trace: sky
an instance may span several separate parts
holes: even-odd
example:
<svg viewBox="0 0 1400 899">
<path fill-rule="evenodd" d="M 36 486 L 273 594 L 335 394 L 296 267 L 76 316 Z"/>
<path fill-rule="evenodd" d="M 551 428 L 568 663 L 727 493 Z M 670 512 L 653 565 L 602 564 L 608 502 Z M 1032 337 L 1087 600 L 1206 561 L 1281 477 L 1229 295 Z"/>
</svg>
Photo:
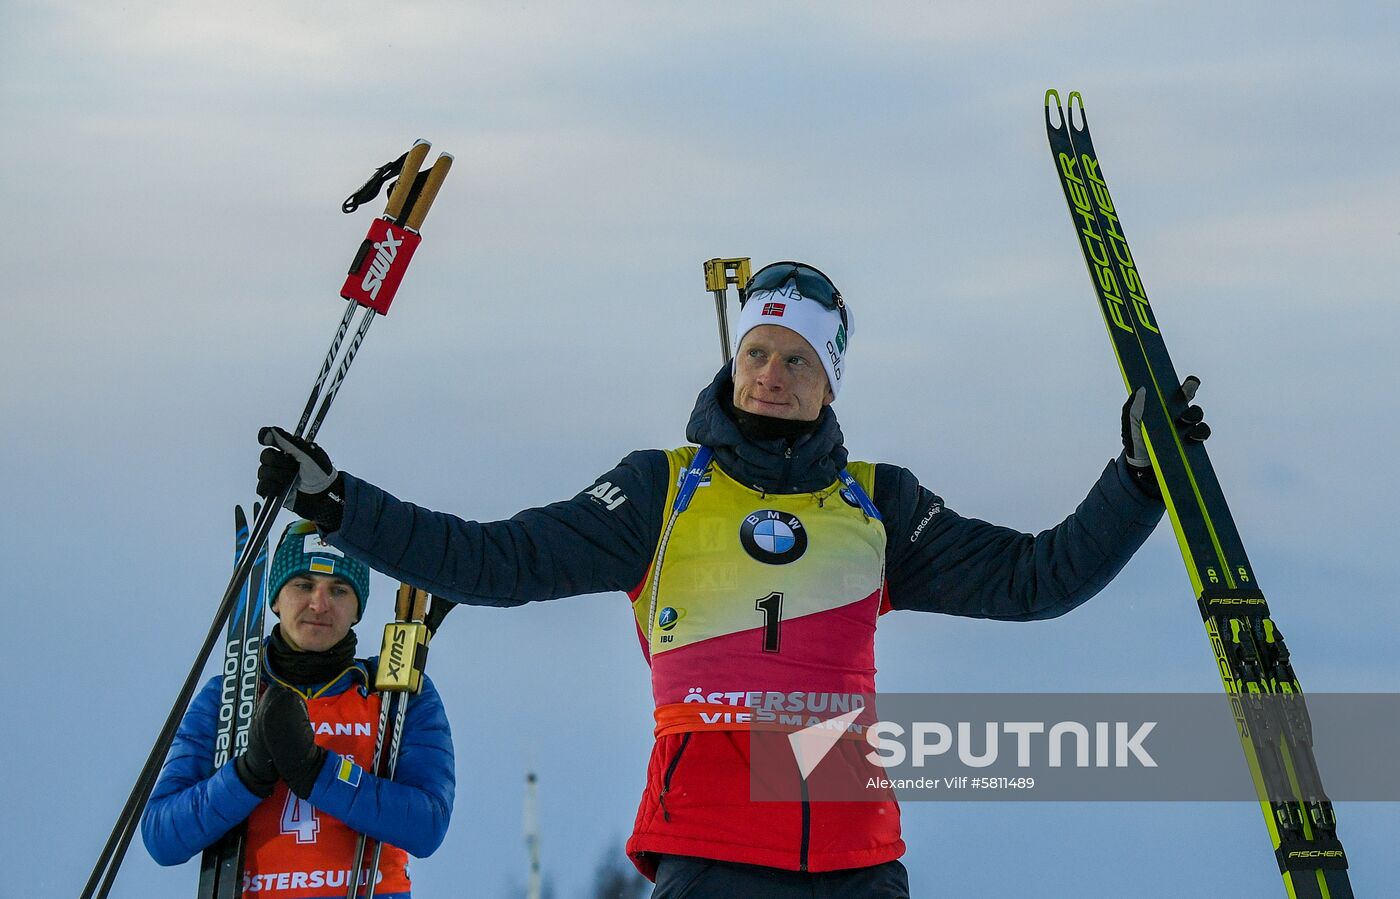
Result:
<svg viewBox="0 0 1400 899">
<path fill-rule="evenodd" d="M 1215 467 L 1304 687 L 1313 692 L 1396 692 L 1398 443 L 1395 271 L 1400 254 L 1398 11 L 1385 3 L 708 3 L 118 3 L 0 0 L 0 192 L 12 214 L 0 256 L 11 311 L 0 331 L 0 587 L 11 625 L 12 716 L 3 724 L 0 865 L 15 896 L 72 896 L 81 887 L 204 635 L 231 565 L 230 506 L 252 501 L 259 425 L 294 425 L 340 313 L 343 274 L 374 213 L 340 214 L 341 199 L 419 136 L 456 158 L 391 314 L 371 331 L 319 438 L 337 465 L 414 502 L 485 521 L 578 493 L 633 448 L 679 446 L 694 398 L 720 364 L 713 305 L 700 270 L 708 257 L 803 258 L 831 274 L 855 310 L 848 380 L 835 407 L 853 457 L 904 464 L 956 511 L 1035 533 L 1068 515 L 1118 448 L 1121 383 L 1043 137 L 1044 90 L 1082 90 L 1105 173 L 1178 371 L 1200 376 Z M 457 736 L 457 809 L 444 847 L 413 867 L 421 895 L 508 896 L 526 880 L 521 815 L 525 770 L 538 771 L 543 864 L 559 896 L 584 895 L 599 859 L 629 833 L 651 740 L 650 690 L 624 596 L 570 598 L 513 610 L 461 608 L 438 635 L 430 666 Z M 907 803 L 903 822 L 914 895 L 1278 895 L 1282 892 L 1257 805 L 1241 804 Z M 1219 691 L 1220 683 L 1170 528 L 1165 522 L 1109 588 L 1064 619 L 1018 625 L 901 613 L 882 620 L 877 650 L 881 691 Z M 1337 811 L 1358 895 L 1382 893 L 1400 824 L 1395 804 L 1342 802 Z M 190 895 L 198 865 L 160 869 L 134 845 L 113 896 Z M 360 646 L 373 653 L 396 585 L 376 574 Z"/>
</svg>

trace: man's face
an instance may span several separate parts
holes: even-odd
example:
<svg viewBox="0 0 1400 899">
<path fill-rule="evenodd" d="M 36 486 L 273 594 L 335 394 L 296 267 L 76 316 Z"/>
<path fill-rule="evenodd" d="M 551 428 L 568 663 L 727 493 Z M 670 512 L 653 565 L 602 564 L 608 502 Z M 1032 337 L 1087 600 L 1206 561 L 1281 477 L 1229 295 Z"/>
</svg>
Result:
<svg viewBox="0 0 1400 899">
<path fill-rule="evenodd" d="M 816 352 L 805 339 L 792 330 L 776 325 L 759 325 L 746 334 L 739 348 L 734 375 L 734 406 L 749 413 L 790 420 L 812 421 L 818 417 L 822 408 L 833 400 L 825 371 Z"/>
<path fill-rule="evenodd" d="M 291 578 L 280 590 L 272 606 L 281 618 L 281 634 L 293 648 L 300 651 L 317 652 L 331 648 L 347 635 L 358 614 L 358 601 L 352 587 L 342 579 L 326 574 L 303 573 Z"/>
</svg>

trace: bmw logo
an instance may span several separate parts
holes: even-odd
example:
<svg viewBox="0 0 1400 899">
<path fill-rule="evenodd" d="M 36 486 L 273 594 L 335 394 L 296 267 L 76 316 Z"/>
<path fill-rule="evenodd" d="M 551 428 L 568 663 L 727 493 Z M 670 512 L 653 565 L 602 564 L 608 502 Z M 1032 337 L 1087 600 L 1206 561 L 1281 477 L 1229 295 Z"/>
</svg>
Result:
<svg viewBox="0 0 1400 899">
<path fill-rule="evenodd" d="M 666 631 L 673 629 L 676 625 L 685 615 L 684 610 L 678 610 L 669 606 L 661 609 L 657 618 L 657 625 L 661 630 Z"/>
<path fill-rule="evenodd" d="M 782 565 L 797 561 L 805 552 L 809 543 L 805 528 L 796 516 L 775 510 L 758 510 L 745 517 L 740 527 L 740 538 L 742 546 L 751 557 L 766 564 Z"/>
</svg>

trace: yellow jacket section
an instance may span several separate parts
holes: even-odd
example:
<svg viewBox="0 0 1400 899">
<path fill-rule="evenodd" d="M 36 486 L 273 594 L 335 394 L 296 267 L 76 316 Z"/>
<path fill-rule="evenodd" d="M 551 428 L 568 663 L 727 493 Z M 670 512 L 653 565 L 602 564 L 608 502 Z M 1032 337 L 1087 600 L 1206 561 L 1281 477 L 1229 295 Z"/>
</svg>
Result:
<svg viewBox="0 0 1400 899">
<path fill-rule="evenodd" d="M 883 524 L 843 498 L 839 481 L 816 493 L 766 494 L 736 482 L 713 461 L 686 509 L 677 516 L 672 509 L 682 475 L 699 450 L 692 446 L 667 451 L 670 472 L 665 521 L 644 587 L 633 607 L 641 633 L 648 636 L 653 655 L 708 639 L 761 626 L 765 619 L 754 603 L 777 590 L 784 593 L 782 617 L 785 621 L 837 608 L 870 596 L 882 587 L 886 540 Z M 767 509 L 797 518 L 808 544 L 800 557 L 784 565 L 760 561 L 744 549 L 740 536 L 746 517 Z M 846 468 L 870 496 L 874 491 L 874 464 L 852 461 Z M 658 617 L 666 607 L 672 610 L 664 632 Z M 663 632 L 671 639 L 661 643 Z"/>
</svg>

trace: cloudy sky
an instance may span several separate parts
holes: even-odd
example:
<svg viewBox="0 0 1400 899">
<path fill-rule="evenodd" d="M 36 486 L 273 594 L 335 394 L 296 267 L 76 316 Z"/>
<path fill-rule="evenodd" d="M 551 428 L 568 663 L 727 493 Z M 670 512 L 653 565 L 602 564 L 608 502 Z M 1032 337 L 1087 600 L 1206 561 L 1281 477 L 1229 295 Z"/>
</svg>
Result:
<svg viewBox="0 0 1400 899">
<path fill-rule="evenodd" d="M 1046 149 L 1041 102 L 1046 87 L 1084 91 L 1099 151 L 1178 370 L 1201 375 L 1216 467 L 1304 685 L 1313 692 L 1397 691 L 1396 410 L 1400 206 L 1397 11 L 1387 3 L 1017 3 L 748 4 L 243 2 L 231 4 L 0 1 L 0 187 L 11 217 L 0 257 L 10 299 L 0 355 L 0 586 L 11 627 L 0 862 L 15 896 L 73 895 L 81 885 L 206 629 L 230 565 L 230 506 L 251 500 L 258 425 L 294 424 L 341 309 L 337 288 L 373 213 L 342 216 L 340 200 L 420 135 L 457 157 L 393 313 L 373 329 L 321 437 L 338 465 L 417 502 L 485 520 L 576 493 L 634 447 L 680 445 L 691 403 L 720 360 L 700 261 L 715 256 L 811 260 L 834 277 L 859 316 L 838 411 L 854 457 L 903 463 L 959 512 L 1036 532 L 1068 514 L 1118 447 L 1119 378 Z M 561 896 L 581 895 L 601 854 L 630 829 L 650 740 L 649 688 L 624 596 L 604 594 L 516 610 L 460 609 L 437 640 L 432 667 L 456 731 L 459 789 L 447 844 L 414 869 L 423 896 L 505 896 L 525 878 L 520 816 L 524 770 L 539 770 L 544 863 Z M 904 819 L 915 895 L 1279 895 L 1280 886 L 1257 805 L 908 804 Z M 901 613 L 881 622 L 879 686 L 885 691 L 1218 691 L 1220 685 L 1170 529 L 1164 524 L 1109 590 L 1065 619 L 1017 626 Z M 1341 803 L 1338 812 L 1359 895 L 1381 892 L 1400 827 L 1395 805 Z M 196 866 L 159 869 L 134 846 L 115 896 L 189 895 Z M 373 652 L 395 585 L 377 575 L 361 646 Z"/>
</svg>

